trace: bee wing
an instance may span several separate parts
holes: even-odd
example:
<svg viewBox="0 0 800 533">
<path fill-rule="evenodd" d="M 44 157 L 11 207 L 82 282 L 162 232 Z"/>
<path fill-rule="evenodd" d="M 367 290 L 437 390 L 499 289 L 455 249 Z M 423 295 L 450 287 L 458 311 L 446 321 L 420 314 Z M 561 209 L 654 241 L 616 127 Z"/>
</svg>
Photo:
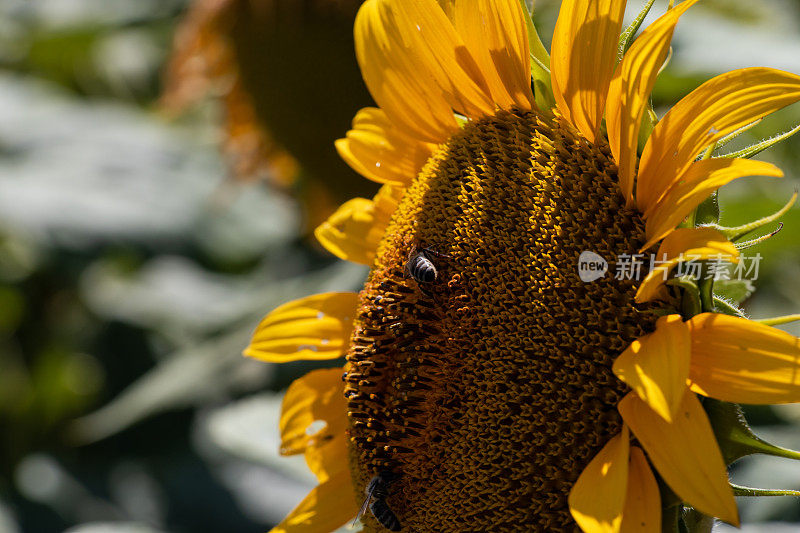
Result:
<svg viewBox="0 0 800 533">
<path fill-rule="evenodd" d="M 365 513 L 372 498 L 375 487 L 373 485 L 370 489 L 366 495 L 365 499 L 362 505 L 352 523 L 350 528 L 354 527 L 362 515 Z"/>
</svg>

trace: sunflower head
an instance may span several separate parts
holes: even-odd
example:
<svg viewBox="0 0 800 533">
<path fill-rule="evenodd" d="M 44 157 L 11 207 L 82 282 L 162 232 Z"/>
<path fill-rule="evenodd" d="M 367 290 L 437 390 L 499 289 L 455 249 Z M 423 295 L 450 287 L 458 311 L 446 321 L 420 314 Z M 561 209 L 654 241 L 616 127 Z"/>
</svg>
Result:
<svg viewBox="0 0 800 533">
<path fill-rule="evenodd" d="M 374 199 L 352 199 L 316 231 L 317 238 L 336 255 L 372 267 L 362 292 L 320 295 L 288 304 L 266 316 L 246 353 L 271 361 L 347 356 L 343 374 L 321 370 L 297 381 L 287 392 L 282 420 L 284 441 L 295 442 L 313 419 L 326 420 L 327 426 L 290 450 L 304 453 L 321 484 L 277 529 L 345 523 L 362 505 L 373 509 L 361 518 L 368 530 L 447 531 L 484 530 L 588 531 L 660 531 L 662 526 L 683 520 L 682 508 L 737 524 L 738 517 L 719 437 L 702 401 L 712 397 L 725 402 L 774 403 L 800 400 L 797 366 L 800 340 L 776 329 L 749 321 L 713 298 L 713 281 L 676 275 L 688 256 L 705 264 L 713 258 L 737 263 L 736 228 L 694 227 L 695 209 L 721 185 L 744 175 L 782 175 L 772 164 L 715 156 L 715 143 L 764 115 L 800 99 L 800 77 L 768 69 L 744 69 L 715 78 L 688 95 L 654 125 L 640 153 L 641 126 L 655 116 L 647 103 L 679 17 L 695 0 L 668 10 L 631 44 L 621 31 L 625 1 L 564 0 L 549 56 L 543 48 L 523 4 L 514 0 L 367 0 L 356 18 L 356 50 L 364 79 L 380 108 L 363 109 L 336 148 L 353 169 L 384 186 Z M 577 266 L 584 253 L 613 262 L 646 253 L 658 258 L 635 275 L 602 275 L 587 282 Z M 351 486 L 350 502 L 338 492 Z"/>
<path fill-rule="evenodd" d="M 484 530 L 537 522 L 550 531 L 571 529 L 565 496 L 585 465 L 584 458 L 596 454 L 622 424 L 615 407 L 627 387 L 610 372 L 615 357 L 656 321 L 634 307 L 635 283 L 603 279 L 591 284 L 582 282 L 576 269 L 581 252 L 590 248 L 606 258 L 633 252 L 645 242 L 644 224 L 635 209 L 627 208 L 616 182 L 616 169 L 607 146 L 590 144 L 560 117 L 543 118 L 537 111 L 512 109 L 470 123 L 434 154 L 404 195 L 379 247 L 377 258 L 361 296 L 344 379 L 350 421 L 351 461 L 355 484 L 365 487 L 377 471 L 389 470 L 403 474 L 389 503 L 409 530 L 423 530 L 434 524 L 443 531 Z M 423 281 L 406 266 L 420 251 L 436 270 L 436 280 Z M 488 512 L 477 514 L 468 510 L 477 505 Z"/>
</svg>

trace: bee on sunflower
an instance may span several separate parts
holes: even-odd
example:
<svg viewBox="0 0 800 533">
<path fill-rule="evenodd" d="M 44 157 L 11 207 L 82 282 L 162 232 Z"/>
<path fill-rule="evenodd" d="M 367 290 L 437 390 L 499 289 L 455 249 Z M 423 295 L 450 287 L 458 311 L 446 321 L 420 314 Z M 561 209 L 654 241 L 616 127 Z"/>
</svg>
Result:
<svg viewBox="0 0 800 533">
<path fill-rule="evenodd" d="M 280 424 L 283 454 L 303 454 L 320 483 L 273 532 L 326 532 L 355 518 L 367 489 L 379 491 L 380 511 L 361 515 L 365 530 L 444 531 L 679 531 L 708 531 L 714 518 L 739 525 L 735 494 L 746 490 L 730 485 L 725 465 L 752 452 L 794 455 L 757 439 L 749 430 L 736 405 L 800 402 L 800 339 L 773 327 L 790 319 L 748 320 L 735 305 L 714 294 L 713 277 L 683 275 L 689 257 L 706 273 L 713 260 L 739 263 L 742 237 L 786 211 L 735 229 L 719 226 L 715 190 L 741 176 L 782 176 L 777 167 L 748 158 L 773 140 L 725 157 L 716 148 L 764 116 L 800 100 L 800 76 L 768 68 L 748 68 L 720 75 L 698 87 L 657 120 L 649 98 L 680 16 L 698 0 L 687 0 L 669 9 L 634 39 L 652 0 L 623 32 L 624 0 L 563 0 L 548 55 L 521 0 L 366 0 L 355 21 L 356 53 L 367 86 L 379 107 L 360 110 L 347 136 L 335 143 L 340 154 L 359 174 L 384 185 L 373 199 L 349 200 L 314 233 L 335 256 L 372 267 L 362 291 L 314 295 L 282 306 L 264 317 L 245 355 L 273 362 L 346 358 L 344 369 L 316 370 L 295 381 L 286 392 Z M 639 276 L 601 276 L 586 283 L 577 267 L 585 252 L 611 260 L 651 253 L 658 259 Z"/>
</svg>

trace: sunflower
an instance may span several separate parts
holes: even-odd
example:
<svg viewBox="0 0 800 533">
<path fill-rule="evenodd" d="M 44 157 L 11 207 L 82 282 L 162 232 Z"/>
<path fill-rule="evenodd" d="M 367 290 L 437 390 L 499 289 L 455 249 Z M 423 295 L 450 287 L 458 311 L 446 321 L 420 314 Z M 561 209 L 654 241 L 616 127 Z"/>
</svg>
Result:
<svg viewBox="0 0 800 533">
<path fill-rule="evenodd" d="M 365 177 L 384 185 L 373 199 L 351 199 L 315 231 L 319 241 L 336 256 L 372 267 L 362 291 L 320 294 L 287 304 L 266 315 L 245 354 L 270 362 L 346 358 L 344 369 L 316 370 L 295 381 L 286 392 L 280 424 L 283 454 L 303 454 L 320 483 L 274 531 L 331 531 L 355 518 L 369 486 L 373 511 L 360 516 L 367 530 L 448 531 L 658 531 L 693 514 L 739 524 L 738 513 L 725 465 L 738 456 L 708 413 L 730 403 L 768 404 L 800 401 L 800 339 L 749 318 L 713 293 L 713 278 L 690 279 L 680 273 L 688 257 L 708 269 L 713 260 L 740 261 L 738 238 L 757 225 L 725 229 L 709 219 L 718 187 L 743 176 L 782 176 L 773 164 L 718 155 L 714 148 L 764 116 L 800 99 L 800 76 L 765 68 L 749 68 L 722 74 L 699 86 L 657 121 L 648 101 L 679 18 L 696 0 L 675 5 L 632 40 L 649 7 L 623 32 L 624 0 L 563 0 L 548 56 L 521 1 L 513 0 L 366 0 L 355 21 L 356 53 L 365 83 L 379 107 L 360 110 L 347 136 L 335 143 L 342 158 Z M 582 253 L 612 260 L 652 252 L 659 260 L 638 276 L 606 276 L 584 283 L 577 268 Z"/>
</svg>

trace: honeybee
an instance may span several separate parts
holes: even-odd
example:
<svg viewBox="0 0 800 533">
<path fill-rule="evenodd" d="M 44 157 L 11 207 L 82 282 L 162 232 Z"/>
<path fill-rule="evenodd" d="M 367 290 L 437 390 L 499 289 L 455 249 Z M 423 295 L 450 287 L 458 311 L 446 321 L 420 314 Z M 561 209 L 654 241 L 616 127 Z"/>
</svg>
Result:
<svg viewBox="0 0 800 533">
<path fill-rule="evenodd" d="M 449 255 L 437 252 L 429 248 L 416 248 L 415 246 L 412 250 L 406 263 L 406 270 L 411 277 L 418 283 L 424 283 L 428 284 L 436 281 L 438 277 L 438 272 L 437 268 L 433 262 L 433 257 L 442 257 L 449 258 Z"/>
<path fill-rule="evenodd" d="M 406 264 L 406 268 L 413 279 L 419 283 L 433 283 L 438 278 L 438 272 L 425 249 L 421 249 L 413 254 Z"/>
<path fill-rule="evenodd" d="M 378 472 L 370 481 L 365 490 L 365 500 L 353 522 L 353 527 L 360 518 L 368 507 L 376 520 L 384 527 L 391 531 L 401 531 L 401 525 L 397 517 L 387 504 L 386 499 L 389 494 L 389 487 L 393 483 L 401 476 L 396 473 L 388 470 Z"/>
</svg>

